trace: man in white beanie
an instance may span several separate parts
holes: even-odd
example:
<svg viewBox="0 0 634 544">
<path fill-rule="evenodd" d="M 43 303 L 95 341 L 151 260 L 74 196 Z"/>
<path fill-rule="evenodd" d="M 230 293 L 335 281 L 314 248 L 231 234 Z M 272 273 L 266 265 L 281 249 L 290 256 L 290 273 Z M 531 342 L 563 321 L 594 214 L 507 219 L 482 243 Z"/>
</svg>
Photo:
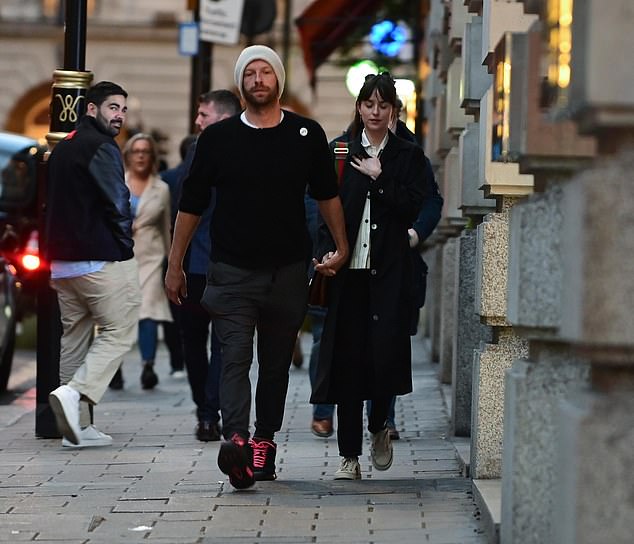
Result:
<svg viewBox="0 0 634 544">
<path fill-rule="evenodd" d="M 236 489 L 251 487 L 255 480 L 272 480 L 276 478 L 274 434 L 281 428 L 288 383 L 288 374 L 297 333 L 303 321 L 307 303 L 306 258 L 308 237 L 303 199 L 307 185 L 335 241 L 336 251 L 315 268 L 325 275 L 333 277 L 347 259 L 349 252 L 336 176 L 324 131 L 315 121 L 281 109 L 280 103 L 285 81 L 284 67 L 277 53 L 266 46 L 254 45 L 244 49 L 236 61 L 234 76 L 246 107 L 242 114 L 211 125 L 200 134 L 189 176 L 184 180 L 165 283 L 168 296 L 178 305 L 187 294 L 182 262 L 194 231 L 215 190 L 216 202 L 210 232 L 212 244 L 206 288 L 201 302 L 211 315 L 222 346 L 223 362 L 220 387 L 224 442 L 220 446 L 218 465 Z M 253 341 L 256 328 L 259 371 L 255 402 L 256 419 L 252 439 L 249 430 L 251 391 L 249 373 L 253 355 Z"/>
</svg>

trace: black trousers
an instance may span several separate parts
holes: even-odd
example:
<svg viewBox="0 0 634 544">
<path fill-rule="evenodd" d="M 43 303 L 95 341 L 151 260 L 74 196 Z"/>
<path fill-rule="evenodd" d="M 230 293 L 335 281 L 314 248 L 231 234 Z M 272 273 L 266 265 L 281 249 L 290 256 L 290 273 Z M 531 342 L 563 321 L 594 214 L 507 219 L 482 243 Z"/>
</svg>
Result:
<svg viewBox="0 0 634 544">
<path fill-rule="evenodd" d="M 362 454 L 363 432 L 363 414 L 364 400 L 351 400 L 342 402 L 337 405 L 337 434 L 339 453 L 340 457 L 357 457 Z M 373 433 L 378 432 L 386 427 L 386 423 L 388 412 L 392 397 L 382 397 L 373 399 L 368 414 L 368 432 Z"/>
<path fill-rule="evenodd" d="M 219 391 L 219 379 L 221 364 L 220 348 L 216 338 L 211 339 L 211 359 L 209 354 L 210 330 L 211 317 L 203 307 L 200 302 L 206 286 L 206 276 L 202 274 L 187 274 L 187 285 L 188 295 L 180 307 L 180 330 L 184 346 L 184 353 L 185 363 L 193 400 L 196 405 L 197 420 L 216 424 L 220 420 Z"/>
<path fill-rule="evenodd" d="M 337 434 L 340 457 L 356 457 L 362 454 L 363 432 L 363 413 L 364 399 L 372 400 L 368 411 L 368 431 L 375 433 L 385 428 L 392 396 L 382 396 L 382 385 L 376 383 L 370 350 L 371 319 L 370 306 L 370 283 L 368 269 L 348 270 L 342 295 L 339 301 L 333 355 L 332 388 L 338 400 L 337 407 Z"/>
<path fill-rule="evenodd" d="M 258 376 L 255 401 L 256 418 L 254 436 L 271 440 L 282 425 L 292 354 L 298 331 L 304 321 L 307 299 L 307 275 L 304 260 L 294 264 L 272 269 L 245 269 L 222 263 L 210 263 L 206 289 L 201 302 L 211 315 L 222 348 L 222 365 L 220 381 L 220 402 L 223 424 L 223 435 L 229 439 L 235 432 L 244 437 L 249 437 L 249 420 L 251 404 L 251 387 L 249 373 L 253 357 L 253 340 L 257 328 L 257 346 Z"/>
<path fill-rule="evenodd" d="M 164 337 L 164 341 L 169 353 L 170 366 L 172 371 L 182 371 L 184 367 L 184 357 L 183 353 L 184 349 L 181 335 L 179 322 L 180 318 L 180 307 L 170 302 L 170 310 L 173 320 L 172 322 L 162 322 Z"/>
</svg>

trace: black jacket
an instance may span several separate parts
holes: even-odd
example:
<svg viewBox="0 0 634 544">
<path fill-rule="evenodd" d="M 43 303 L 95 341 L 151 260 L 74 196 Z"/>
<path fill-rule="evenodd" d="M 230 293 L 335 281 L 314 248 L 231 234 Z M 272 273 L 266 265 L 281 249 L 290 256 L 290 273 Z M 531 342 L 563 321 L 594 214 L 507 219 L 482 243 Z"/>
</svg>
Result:
<svg viewBox="0 0 634 544">
<path fill-rule="evenodd" d="M 359 136 L 350 141 L 340 188 L 349 247 L 354 248 L 368 192 L 371 200 L 370 290 L 369 313 L 374 318 L 368 351 L 374 379 L 372 387 L 375 397 L 380 394 L 388 396 L 406 394 L 412 390 L 409 326 L 412 291 L 412 267 L 407 232 L 427 199 L 434 197 L 432 182 L 427 173 L 425 157 L 422 148 L 391 134 L 381 156 L 382 174 L 370 184 L 370 178 L 350 166 L 351 157 L 365 154 Z M 341 401 L 332 378 L 336 334 L 346 328 L 347 324 L 337 327 L 340 299 L 345 296 L 344 287 L 348 267 L 344 266 L 330 281 L 328 295 L 328 311 L 321 340 L 319 364 L 311 403 L 329 403 Z M 334 244 L 326 227 L 320 222 L 317 257 L 321 258 L 326 252 L 334 250 Z M 359 319 L 370 319 L 365 315 L 358 315 Z"/>
<path fill-rule="evenodd" d="M 421 243 L 425 241 L 431 234 L 440 220 L 444 201 L 440 193 L 429 158 L 425 157 L 426 164 L 425 175 L 431 181 L 432 191 L 432 196 L 424 201 L 418 217 L 412 226 L 419 238 L 419 246 L 411 249 L 410 254 L 412 258 L 413 284 L 413 293 L 412 300 L 414 308 L 410 325 L 410 335 L 416 335 L 419 315 L 417 310 L 424 306 L 426 295 L 426 281 L 428 270 L 427 265 L 423 259 L 419 249 Z M 404 122 L 398 120 L 395 134 L 399 137 L 418 145 L 415 135 L 409 130 Z"/>
<path fill-rule="evenodd" d="M 84 116 L 77 129 L 56 145 L 48 161 L 48 170 L 46 220 L 46 255 L 49 260 L 81 261 L 86 260 L 123 261 L 133 257 L 132 220 L 129 200 L 130 196 L 124 180 L 124 170 L 120 151 L 114 139 L 101 128 L 96 119 L 90 116 Z"/>
</svg>

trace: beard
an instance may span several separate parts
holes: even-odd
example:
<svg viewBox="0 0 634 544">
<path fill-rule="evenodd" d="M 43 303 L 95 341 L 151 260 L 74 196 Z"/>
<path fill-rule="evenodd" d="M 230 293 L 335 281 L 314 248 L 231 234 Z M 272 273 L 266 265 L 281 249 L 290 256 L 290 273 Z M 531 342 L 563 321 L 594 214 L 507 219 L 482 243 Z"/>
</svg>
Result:
<svg viewBox="0 0 634 544">
<path fill-rule="evenodd" d="M 278 98 L 277 93 L 277 87 L 274 89 L 262 86 L 258 86 L 249 90 L 243 89 L 244 93 L 244 100 L 251 105 L 257 107 L 267 106 L 276 102 Z M 267 91 L 265 94 L 255 95 L 256 91 Z"/>
<path fill-rule="evenodd" d="M 117 136 L 120 132 L 121 128 L 121 123 L 118 121 L 110 121 L 98 111 L 96 113 L 96 119 L 98 123 L 104 130 L 108 134 L 113 137 Z"/>
</svg>

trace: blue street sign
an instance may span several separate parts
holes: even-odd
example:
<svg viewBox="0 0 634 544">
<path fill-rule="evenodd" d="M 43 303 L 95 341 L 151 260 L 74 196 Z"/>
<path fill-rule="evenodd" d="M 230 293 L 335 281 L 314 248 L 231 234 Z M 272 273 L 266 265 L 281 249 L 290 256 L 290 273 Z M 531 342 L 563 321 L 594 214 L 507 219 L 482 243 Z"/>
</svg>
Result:
<svg viewBox="0 0 634 544">
<path fill-rule="evenodd" d="M 194 56 L 198 54 L 199 46 L 199 33 L 198 24 L 194 22 L 179 23 L 179 54 L 185 56 Z"/>
</svg>

